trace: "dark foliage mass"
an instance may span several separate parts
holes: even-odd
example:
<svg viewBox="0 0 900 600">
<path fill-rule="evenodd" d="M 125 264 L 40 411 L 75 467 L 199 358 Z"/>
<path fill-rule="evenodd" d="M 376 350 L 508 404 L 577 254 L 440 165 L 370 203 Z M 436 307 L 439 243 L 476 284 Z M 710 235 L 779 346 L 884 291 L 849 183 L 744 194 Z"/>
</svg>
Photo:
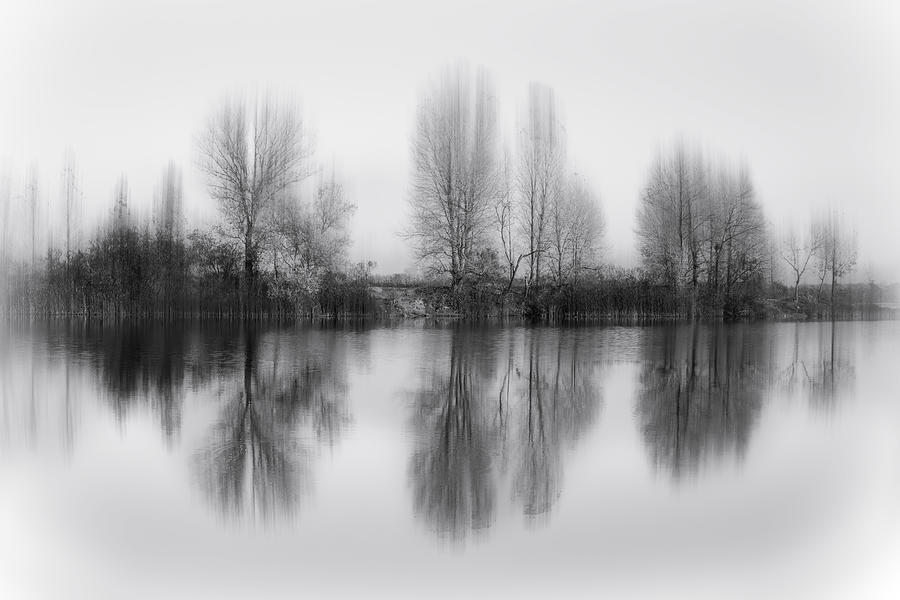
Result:
<svg viewBox="0 0 900 600">
<path fill-rule="evenodd" d="M 361 268 L 347 272 L 330 271 L 323 274 L 315 289 L 299 300 L 286 298 L 276 292 L 277 277 L 269 272 L 258 275 L 251 309 L 241 301 L 241 258 L 233 247 L 210 232 L 194 231 L 182 240 L 128 227 L 103 232 L 84 250 L 75 251 L 67 258 L 58 251 L 47 252 L 44 268 L 33 273 L 23 270 L 17 273 L 10 287 L 9 310 L 21 314 L 117 318 L 130 317 L 173 317 L 194 316 L 217 317 L 261 316 L 289 318 L 306 315 L 372 315 L 377 310 L 368 291 L 367 269 Z"/>
</svg>

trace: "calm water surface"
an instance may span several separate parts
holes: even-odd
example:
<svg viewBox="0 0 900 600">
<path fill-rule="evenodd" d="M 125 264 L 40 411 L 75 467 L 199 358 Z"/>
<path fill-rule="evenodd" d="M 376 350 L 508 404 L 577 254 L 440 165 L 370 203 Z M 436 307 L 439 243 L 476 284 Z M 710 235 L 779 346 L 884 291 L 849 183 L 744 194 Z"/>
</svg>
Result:
<svg viewBox="0 0 900 600">
<path fill-rule="evenodd" d="M 385 597 L 814 597 L 900 597 L 900 322 L 857 322 L 568 328 L 486 327 L 417 324 L 331 328 L 181 324 L 170 326 L 3 325 L 0 343 L 0 597 L 132 598 Z"/>
</svg>

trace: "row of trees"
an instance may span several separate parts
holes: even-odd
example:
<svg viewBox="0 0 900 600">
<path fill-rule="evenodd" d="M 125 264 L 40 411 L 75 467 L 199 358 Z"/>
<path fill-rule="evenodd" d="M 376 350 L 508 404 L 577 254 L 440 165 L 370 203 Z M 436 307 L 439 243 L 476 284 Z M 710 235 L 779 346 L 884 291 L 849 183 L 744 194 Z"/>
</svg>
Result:
<svg viewBox="0 0 900 600">
<path fill-rule="evenodd" d="M 856 266 L 856 239 L 834 211 L 815 220 L 805 236 L 791 231 L 778 241 L 760 208 L 748 166 L 715 159 L 680 142 L 656 156 L 640 196 L 636 227 L 642 267 L 626 273 L 602 263 L 604 221 L 599 201 L 588 180 L 574 170 L 567 150 L 566 129 L 552 88 L 532 83 L 511 144 L 503 142 L 496 89 L 487 71 L 459 64 L 444 68 L 421 93 L 413 136 L 408 228 L 404 232 L 426 274 L 448 284 L 447 302 L 460 312 L 523 313 L 545 318 L 613 315 L 652 316 L 742 316 L 766 313 L 765 301 L 783 312 L 835 313 L 837 283 Z M 10 305 L 17 310 L 65 313 L 206 312 L 237 314 L 316 312 L 372 312 L 376 303 L 368 289 L 370 262 L 347 269 L 348 225 L 355 209 L 338 178 L 317 167 L 312 139 L 294 106 L 267 94 L 252 98 L 237 95 L 226 98 L 210 117 L 197 139 L 197 164 L 221 213 L 218 225 L 186 233 L 181 170 L 172 163 L 165 167 L 156 190 L 152 220 L 134 218 L 127 179 L 123 176 L 115 186 L 112 212 L 88 245 L 80 244 L 83 192 L 73 156 L 68 153 L 61 178 L 62 228 L 50 228 L 43 260 L 39 260 L 39 196 L 36 171 L 31 169 L 21 192 L 30 226 L 30 258 L 9 271 Z M 3 250 L 9 245 L 12 199 L 8 177 L 0 180 L 3 215 Z M 779 264 L 790 273 L 794 297 L 788 302 L 775 280 Z M 802 281 L 815 273 L 815 293 L 800 295 Z M 827 304 L 823 293 L 826 280 L 832 289 Z"/>
<path fill-rule="evenodd" d="M 462 64 L 443 69 L 421 96 L 412 146 L 411 223 L 406 233 L 428 275 L 449 278 L 452 296 L 472 298 L 463 288 L 493 284 L 501 307 L 514 300 L 540 316 L 611 313 L 670 314 L 694 318 L 703 315 L 742 316 L 762 312 L 761 300 L 779 296 L 775 274 L 782 263 L 793 274 L 794 303 L 779 310 L 801 311 L 800 285 L 808 265 L 815 264 L 819 285 L 814 302 L 823 305 L 822 284 L 829 275 L 832 288 L 856 266 L 856 240 L 834 213 L 815 221 L 807 241 L 789 233 L 779 243 L 760 208 L 748 166 L 711 158 L 681 142 L 656 156 L 639 201 L 636 230 L 642 261 L 640 271 L 623 275 L 602 265 L 604 222 L 598 199 L 587 181 L 571 169 L 566 148 L 566 133 L 552 89 L 535 83 L 530 86 L 525 114 L 520 120 L 512 149 L 500 143 L 497 100 L 492 79 L 485 71 Z M 828 306 L 832 313 L 835 299 L 832 292 Z"/>
<path fill-rule="evenodd" d="M 833 307 L 835 303 L 835 288 L 840 279 L 851 272 L 857 265 L 858 242 L 855 231 L 846 227 L 837 211 L 833 209 L 814 219 L 805 235 L 790 230 L 784 237 L 781 252 L 782 257 L 789 267 L 793 278 L 794 300 L 799 306 L 800 298 L 800 283 L 809 268 L 813 269 L 817 283 L 815 295 L 815 302 L 823 301 L 823 290 L 826 280 L 830 281 L 829 305 Z"/>
<path fill-rule="evenodd" d="M 172 162 L 164 168 L 155 192 L 151 219 L 135 218 L 127 179 L 123 174 L 114 187 L 112 208 L 98 231 L 85 243 L 80 242 L 83 197 L 78 169 L 71 153 L 67 154 L 62 180 L 62 227 L 46 227 L 45 252 L 39 251 L 39 189 L 32 169 L 25 192 L 30 220 L 30 262 L 21 261 L 6 270 L 10 307 L 15 311 L 75 314 L 200 313 L 231 314 L 364 311 L 370 308 L 365 283 L 373 264 L 345 269 L 349 219 L 355 210 L 333 173 L 327 177 L 313 163 L 313 146 L 294 108 L 268 95 L 250 100 L 237 95 L 226 99 L 210 118 L 197 142 L 198 164 L 220 209 L 220 224 L 186 233 L 181 170 Z M 7 246 L 9 218 L 4 218 L 4 250 Z M 63 240 L 53 238 L 57 230 L 64 232 Z"/>
<path fill-rule="evenodd" d="M 640 200 L 637 229 L 640 250 L 645 266 L 651 276 L 671 289 L 683 312 L 696 317 L 706 309 L 734 313 L 762 282 L 768 257 L 768 243 L 765 219 L 755 197 L 752 183 L 746 166 L 735 168 L 708 160 L 701 153 L 689 151 L 683 143 L 678 143 L 670 153 L 660 155 L 655 161 Z"/>
<path fill-rule="evenodd" d="M 834 210 L 813 219 L 807 235 L 798 235 L 793 228 L 779 238 L 769 227 L 754 193 L 754 187 L 746 165 L 733 166 L 707 159 L 698 151 L 692 151 L 679 142 L 672 150 L 659 156 L 653 166 L 641 197 L 638 215 L 637 232 L 644 267 L 652 278 L 665 284 L 677 302 L 681 313 L 693 316 L 712 313 L 733 316 L 744 314 L 765 295 L 777 294 L 775 271 L 781 263 L 788 267 L 793 288 L 793 310 L 803 310 L 803 302 L 822 313 L 822 289 L 826 278 L 830 278 L 831 292 L 827 307 L 833 314 L 835 305 L 835 288 L 839 280 L 854 269 L 857 259 L 857 242 L 855 234 Z M 814 267 L 818 285 L 814 297 L 800 299 L 801 282 L 810 267 Z"/>
<path fill-rule="evenodd" d="M 406 234 L 428 274 L 448 277 L 455 294 L 465 285 L 490 279 L 503 281 L 502 296 L 506 297 L 523 270 L 526 298 L 530 298 L 542 283 L 549 282 L 559 285 L 576 279 L 584 270 L 596 265 L 604 224 L 597 200 L 585 179 L 569 169 L 566 161 L 565 133 L 551 89 L 537 84 L 531 85 L 526 116 L 512 152 L 499 144 L 497 102 L 492 79 L 482 68 L 473 72 L 467 65 L 456 65 L 441 72 L 420 99 L 413 143 L 413 177 L 410 198 L 411 222 Z"/>
</svg>

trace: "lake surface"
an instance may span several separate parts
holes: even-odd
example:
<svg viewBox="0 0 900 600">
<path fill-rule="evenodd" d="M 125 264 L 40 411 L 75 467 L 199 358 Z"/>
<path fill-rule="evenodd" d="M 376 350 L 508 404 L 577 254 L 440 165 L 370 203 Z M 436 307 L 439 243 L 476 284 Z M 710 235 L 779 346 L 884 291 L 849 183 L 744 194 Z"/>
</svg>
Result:
<svg viewBox="0 0 900 600">
<path fill-rule="evenodd" d="M 2 325 L 0 345 L 0 598 L 515 597 L 900 598 L 900 322 L 790 323 L 567 328 L 489 327 L 411 322 L 393 326 L 293 327 L 192 324 L 105 327 L 85 324 Z"/>
</svg>

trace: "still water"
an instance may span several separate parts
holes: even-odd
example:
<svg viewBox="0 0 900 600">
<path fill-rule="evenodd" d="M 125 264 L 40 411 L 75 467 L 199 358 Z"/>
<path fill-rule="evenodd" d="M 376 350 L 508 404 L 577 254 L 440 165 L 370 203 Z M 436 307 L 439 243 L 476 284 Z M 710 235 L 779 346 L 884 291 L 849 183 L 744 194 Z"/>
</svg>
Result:
<svg viewBox="0 0 900 600">
<path fill-rule="evenodd" d="M 519 597 L 814 597 L 900 597 L 900 322 L 847 322 L 566 328 L 490 327 L 416 323 L 330 328 L 191 324 L 107 327 L 81 324 L 3 325 L 0 347 L 0 598 Z"/>
</svg>

